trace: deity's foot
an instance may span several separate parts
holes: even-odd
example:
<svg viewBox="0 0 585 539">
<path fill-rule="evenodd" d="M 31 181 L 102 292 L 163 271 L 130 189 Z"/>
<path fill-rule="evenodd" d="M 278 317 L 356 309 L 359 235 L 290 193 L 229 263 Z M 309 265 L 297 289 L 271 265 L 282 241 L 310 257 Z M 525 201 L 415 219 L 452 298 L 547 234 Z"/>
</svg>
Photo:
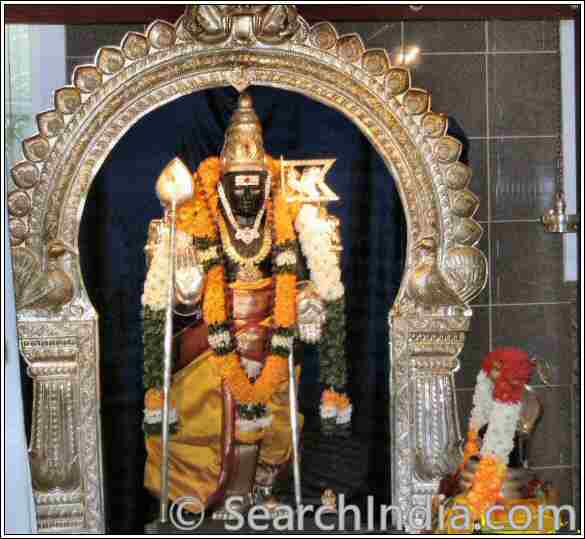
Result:
<svg viewBox="0 0 585 539">
<path fill-rule="evenodd" d="M 252 494 L 248 494 L 246 495 L 233 495 L 227 498 L 224 501 L 222 505 L 213 511 L 212 516 L 212 520 L 227 521 L 238 520 L 239 515 L 245 515 L 254 504 Z"/>
<path fill-rule="evenodd" d="M 268 514 L 273 518 L 290 512 L 290 507 L 283 503 L 282 499 L 274 494 L 274 485 L 278 477 L 288 467 L 281 465 L 272 465 L 262 462 L 258 462 L 255 475 L 253 491 L 253 498 L 256 506 L 264 507 Z"/>
<path fill-rule="evenodd" d="M 237 520 L 239 515 L 245 515 L 254 503 L 252 491 L 258 455 L 258 446 L 255 444 L 245 444 L 237 443 L 235 447 L 234 456 L 234 462 L 232 466 L 234 471 L 230 478 L 226 487 L 224 499 L 222 503 L 212 514 L 212 520 Z"/>
<path fill-rule="evenodd" d="M 255 483 L 253 491 L 253 495 L 254 505 L 257 507 L 263 507 L 271 518 L 276 518 L 285 515 L 290 514 L 291 508 L 282 502 L 280 498 L 274 495 L 272 486 L 267 487 Z"/>
<path fill-rule="evenodd" d="M 252 507 L 263 507 L 270 518 L 276 518 L 290 513 L 290 508 L 283 504 L 279 498 L 272 493 L 272 487 L 267 488 L 255 485 L 252 492 L 245 496 L 233 496 L 225 500 L 223 504 L 212 513 L 212 519 L 215 520 L 225 521 L 238 520 L 238 515 L 245 516 Z"/>
</svg>

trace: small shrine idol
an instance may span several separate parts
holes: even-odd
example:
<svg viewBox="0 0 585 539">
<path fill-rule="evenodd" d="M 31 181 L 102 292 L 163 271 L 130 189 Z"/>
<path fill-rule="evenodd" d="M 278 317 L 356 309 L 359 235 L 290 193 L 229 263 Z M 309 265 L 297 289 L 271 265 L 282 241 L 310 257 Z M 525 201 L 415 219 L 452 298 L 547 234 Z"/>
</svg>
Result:
<svg viewBox="0 0 585 539">
<path fill-rule="evenodd" d="M 456 533 L 471 532 L 475 529 L 480 529 L 484 532 L 525 530 L 532 533 L 538 531 L 551 533 L 555 531 L 551 515 L 544 514 L 539 519 L 539 507 L 552 504 L 558 497 L 557 493 L 537 478 L 528 465 L 529 440 L 542 413 L 542 406 L 535 394 L 528 385 L 539 360 L 523 350 L 511 347 L 502 347 L 487 355 L 478 374 L 463 461 L 455 474 L 444 478 L 441 487 L 441 495 L 448 499 L 440 530 Z M 466 522 L 469 529 L 464 530 L 460 527 Z"/>
<path fill-rule="evenodd" d="M 321 415 L 324 432 L 347 432 L 350 427 L 352 406 L 346 395 L 345 312 L 339 253 L 339 222 L 329 215 L 316 187 L 323 185 L 330 159 L 319 169 L 314 160 L 306 173 L 301 163 L 274 159 L 265 153 L 262 128 L 249 94 L 242 94 L 226 134 L 222 154 L 203 161 L 193 175 L 195 197 L 177 209 L 177 221 L 173 373 L 171 389 L 171 433 L 169 447 L 169 496 L 172 501 L 184 496 L 196 496 L 204 508 L 214 510 L 217 518 L 226 517 L 225 499 L 236 494 L 245 500 L 241 512 L 252 502 L 273 504 L 272 491 L 275 480 L 292 459 L 288 361 L 296 339 L 319 346 L 322 393 Z M 143 295 L 145 360 L 144 381 L 146 390 L 144 426 L 148 454 L 145 473 L 145 485 L 156 497 L 161 495 L 162 349 L 163 345 L 165 297 L 169 252 L 167 219 L 151 223 L 147 249 L 149 264 Z M 310 182 L 310 198 L 304 199 L 303 176 Z M 295 355 L 296 374 L 299 378 L 303 359 Z M 284 174 L 282 168 L 297 168 L 297 174 Z"/>
</svg>

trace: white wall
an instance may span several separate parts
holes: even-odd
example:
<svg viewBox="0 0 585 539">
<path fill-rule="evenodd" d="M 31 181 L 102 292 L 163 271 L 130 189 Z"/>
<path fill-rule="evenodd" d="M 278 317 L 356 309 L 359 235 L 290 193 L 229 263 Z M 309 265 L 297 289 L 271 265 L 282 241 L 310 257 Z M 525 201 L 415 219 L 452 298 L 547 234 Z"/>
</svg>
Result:
<svg viewBox="0 0 585 539">
<path fill-rule="evenodd" d="M 561 65 L 562 95 L 562 138 L 563 156 L 564 188 L 566 197 L 568 214 L 577 214 L 577 183 L 578 173 L 576 167 L 576 114 L 575 91 L 575 22 L 571 20 L 563 20 L 560 27 Z M 578 280 L 577 242 L 578 234 L 566 234 L 563 239 L 564 243 L 564 281 L 574 281 Z"/>
<path fill-rule="evenodd" d="M 4 467 L 5 473 L 3 478 L 5 486 L 5 533 L 18 534 L 36 532 L 36 519 L 32 494 L 30 471 L 25 438 L 21 384 L 20 360 L 18 351 L 16 331 L 16 321 L 12 280 L 12 270 L 10 249 L 5 249 L 4 291 L 5 303 L 4 381 L 5 385 L 4 399 L 5 411 L 4 445 L 5 457 Z M 4 245 L 9 245 L 8 227 L 4 225 Z M 4 213 L 5 222 L 7 222 L 6 213 Z"/>
<path fill-rule="evenodd" d="M 6 206 L 3 210 L 4 230 L 4 300 L 5 304 L 4 345 L 4 407 L 4 487 L 5 521 L 4 533 L 25 534 L 36 532 L 36 518 L 25 435 L 21 386 L 21 367 L 18 348 L 11 259 L 9 245 Z M 34 114 L 53 108 L 53 92 L 65 84 L 65 28 L 61 26 L 31 26 L 27 28 L 29 39 L 19 43 L 19 47 L 27 46 L 26 68 L 23 72 L 22 66 L 8 65 L 16 51 L 5 50 L 5 74 L 18 73 L 14 80 L 6 80 L 4 102 L 6 115 L 15 109 L 18 114 L 31 114 L 30 127 L 34 126 Z M 8 162 L 9 157 L 5 146 L 5 175 L 13 163 Z M 24 51 L 18 52 L 21 59 Z M 27 99 L 22 99 L 23 94 L 27 94 Z M 23 92 L 23 85 L 29 91 Z"/>
</svg>

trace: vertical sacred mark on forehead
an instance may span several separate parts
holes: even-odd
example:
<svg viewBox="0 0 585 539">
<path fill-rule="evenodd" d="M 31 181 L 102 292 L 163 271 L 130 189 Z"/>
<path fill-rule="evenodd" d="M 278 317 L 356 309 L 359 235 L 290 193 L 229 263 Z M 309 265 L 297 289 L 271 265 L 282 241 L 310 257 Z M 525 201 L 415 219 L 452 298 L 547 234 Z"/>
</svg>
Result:
<svg viewBox="0 0 585 539">
<path fill-rule="evenodd" d="M 236 175 L 235 179 L 235 183 L 236 187 L 256 187 L 260 185 L 260 175 L 254 175 L 242 174 L 240 175 Z"/>
</svg>

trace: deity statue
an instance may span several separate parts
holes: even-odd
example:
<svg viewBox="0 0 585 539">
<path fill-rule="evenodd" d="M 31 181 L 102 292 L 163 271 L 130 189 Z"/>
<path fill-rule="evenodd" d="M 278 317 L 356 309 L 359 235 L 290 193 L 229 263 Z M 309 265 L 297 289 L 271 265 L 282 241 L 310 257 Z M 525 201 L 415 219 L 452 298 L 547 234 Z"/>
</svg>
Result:
<svg viewBox="0 0 585 539">
<path fill-rule="evenodd" d="M 169 447 L 169 495 L 171 500 L 194 495 L 205 509 L 215 509 L 216 518 L 226 518 L 225 499 L 236 494 L 248 503 L 272 500 L 273 483 L 290 461 L 292 451 L 288 359 L 294 351 L 296 339 L 319 346 L 322 393 L 321 415 L 324 432 L 349 432 L 352 408 L 346 392 L 344 288 L 341 279 L 338 223 L 321 203 L 292 203 L 282 193 L 281 162 L 265 154 L 262 128 L 249 94 L 242 94 L 226 134 L 221 156 L 206 159 L 193 175 L 196 196 L 177 210 L 177 224 L 174 338 L 174 368 L 171 390 L 171 435 Z M 145 361 L 144 378 L 146 391 L 144 428 L 148 455 L 145 472 L 145 487 L 157 497 L 161 492 L 161 464 L 162 350 L 168 258 L 168 224 L 165 219 L 151 223 L 147 252 L 149 263 L 143 296 Z M 296 374 L 300 376 L 301 358 L 295 353 Z"/>
</svg>

